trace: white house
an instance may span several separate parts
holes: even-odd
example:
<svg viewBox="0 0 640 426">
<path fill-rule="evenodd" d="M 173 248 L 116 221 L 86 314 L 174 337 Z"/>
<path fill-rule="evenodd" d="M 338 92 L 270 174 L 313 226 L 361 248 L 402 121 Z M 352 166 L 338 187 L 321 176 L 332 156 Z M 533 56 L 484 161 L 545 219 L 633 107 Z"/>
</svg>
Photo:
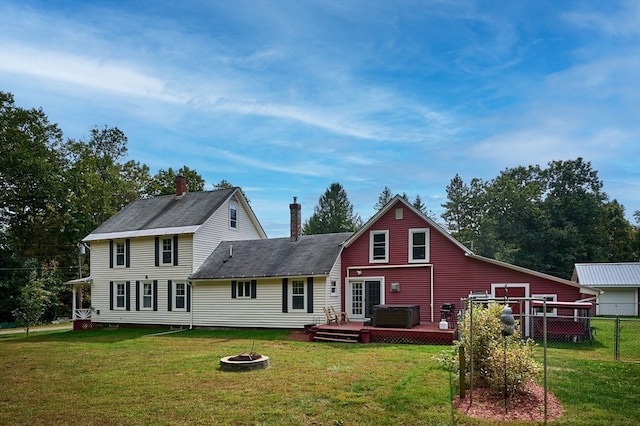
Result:
<svg viewBox="0 0 640 426">
<path fill-rule="evenodd" d="M 185 177 L 179 176 L 176 181 L 176 194 L 137 200 L 131 203 L 96 229 L 82 240 L 90 244 L 91 254 L 90 277 L 74 281 L 91 284 L 91 310 L 74 310 L 74 320 L 83 319 L 95 324 L 189 325 L 192 318 L 190 275 L 195 272 L 222 241 L 257 239 L 267 238 L 265 232 L 239 188 L 187 193 Z"/>
<path fill-rule="evenodd" d="M 581 263 L 575 264 L 572 281 L 584 285 L 601 289 L 605 293 L 599 296 L 596 311 L 597 315 L 621 315 L 638 316 L 640 301 L 640 262 L 627 262 L 623 263 Z"/>
</svg>

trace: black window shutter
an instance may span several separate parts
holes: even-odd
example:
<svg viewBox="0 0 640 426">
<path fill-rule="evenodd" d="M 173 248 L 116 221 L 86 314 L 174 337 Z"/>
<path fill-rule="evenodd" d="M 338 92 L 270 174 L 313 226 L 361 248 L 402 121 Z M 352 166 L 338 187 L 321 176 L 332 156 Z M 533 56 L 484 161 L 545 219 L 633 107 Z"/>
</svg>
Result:
<svg viewBox="0 0 640 426">
<path fill-rule="evenodd" d="M 191 310 L 191 285 L 187 284 L 186 287 L 186 308 L 187 312 L 190 312 Z"/>
<path fill-rule="evenodd" d="M 113 240 L 109 240 L 109 268 L 113 268 L 114 253 L 113 248 Z"/>
<path fill-rule="evenodd" d="M 257 297 L 257 281 L 255 280 L 251 280 L 251 298 L 254 299 Z"/>
<path fill-rule="evenodd" d="M 125 263 L 125 267 L 128 268 L 130 267 L 130 239 L 126 239 L 125 242 L 125 252 L 126 256 Z"/>
<path fill-rule="evenodd" d="M 109 301 L 110 306 L 110 310 L 113 310 L 114 308 L 114 285 L 113 281 L 110 281 L 110 303 Z"/>
<path fill-rule="evenodd" d="M 126 289 L 126 310 L 129 311 L 130 309 L 130 281 L 126 281 L 125 285 Z"/>
<path fill-rule="evenodd" d="M 308 277 L 307 280 L 307 311 L 308 313 L 312 313 L 314 312 L 313 307 L 313 277 Z"/>
<path fill-rule="evenodd" d="M 168 280 L 168 311 L 172 311 L 172 280 Z"/>
<path fill-rule="evenodd" d="M 159 259 L 160 255 L 159 250 L 160 252 L 159 241 L 159 237 L 156 236 L 155 239 L 155 266 L 159 266 Z"/>
<path fill-rule="evenodd" d="M 136 280 L 135 285 L 135 292 L 136 296 L 135 299 L 136 301 L 135 306 L 135 310 L 138 311 L 140 310 L 140 281 Z"/>
<path fill-rule="evenodd" d="M 157 311 L 158 307 L 157 298 L 158 286 L 158 282 L 157 280 L 153 280 L 153 310 L 156 311 Z"/>
<path fill-rule="evenodd" d="M 288 310 L 288 278 L 283 278 L 282 281 L 282 312 L 287 314 Z"/>
<path fill-rule="evenodd" d="M 178 235 L 174 235 L 173 238 L 173 265 L 176 266 L 178 265 Z"/>
<path fill-rule="evenodd" d="M 237 282 L 234 280 L 232 280 L 231 283 L 231 298 L 234 299 L 237 297 Z"/>
</svg>

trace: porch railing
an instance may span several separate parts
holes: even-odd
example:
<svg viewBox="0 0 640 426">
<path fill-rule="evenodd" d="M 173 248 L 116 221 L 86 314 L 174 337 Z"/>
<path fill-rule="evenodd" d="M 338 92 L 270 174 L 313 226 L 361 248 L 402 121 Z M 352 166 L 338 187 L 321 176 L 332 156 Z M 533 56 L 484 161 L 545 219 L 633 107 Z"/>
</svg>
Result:
<svg viewBox="0 0 640 426">
<path fill-rule="evenodd" d="M 91 309 L 75 309 L 73 317 L 73 320 L 87 320 L 91 319 Z"/>
</svg>

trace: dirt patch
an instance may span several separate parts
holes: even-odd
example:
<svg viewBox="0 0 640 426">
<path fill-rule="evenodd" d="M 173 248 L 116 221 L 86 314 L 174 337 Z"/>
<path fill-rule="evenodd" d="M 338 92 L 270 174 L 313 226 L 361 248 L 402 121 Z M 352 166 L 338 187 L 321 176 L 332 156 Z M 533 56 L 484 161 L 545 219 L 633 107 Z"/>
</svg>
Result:
<svg viewBox="0 0 640 426">
<path fill-rule="evenodd" d="M 473 393 L 473 404 L 469 405 L 469 393 L 463 401 L 457 395 L 454 399 L 454 407 L 468 416 L 485 419 L 496 420 L 514 420 L 544 422 L 544 388 L 536 384 L 531 384 L 526 388 L 524 393 L 509 397 L 507 405 L 507 413 L 505 413 L 504 400 L 503 395 L 498 395 L 485 388 L 474 388 Z M 551 421 L 563 415 L 563 408 L 557 397 L 547 392 L 547 420 Z"/>
<path fill-rule="evenodd" d="M 289 339 L 295 341 L 309 341 L 309 337 L 307 333 L 303 330 L 293 330 L 289 335 Z"/>
</svg>

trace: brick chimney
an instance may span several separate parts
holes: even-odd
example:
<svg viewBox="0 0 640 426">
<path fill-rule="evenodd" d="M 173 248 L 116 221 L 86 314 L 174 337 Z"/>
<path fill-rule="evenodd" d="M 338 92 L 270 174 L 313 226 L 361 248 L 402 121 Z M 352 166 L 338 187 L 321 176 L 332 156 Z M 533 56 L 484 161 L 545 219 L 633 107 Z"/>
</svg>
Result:
<svg viewBox="0 0 640 426">
<path fill-rule="evenodd" d="M 187 184 L 186 177 L 182 175 L 177 175 L 176 178 L 176 196 L 180 196 L 184 195 L 187 191 Z"/>
<path fill-rule="evenodd" d="M 301 224 L 301 205 L 297 203 L 297 197 L 293 197 L 293 202 L 290 206 L 290 241 L 298 241 L 302 233 Z"/>
</svg>

